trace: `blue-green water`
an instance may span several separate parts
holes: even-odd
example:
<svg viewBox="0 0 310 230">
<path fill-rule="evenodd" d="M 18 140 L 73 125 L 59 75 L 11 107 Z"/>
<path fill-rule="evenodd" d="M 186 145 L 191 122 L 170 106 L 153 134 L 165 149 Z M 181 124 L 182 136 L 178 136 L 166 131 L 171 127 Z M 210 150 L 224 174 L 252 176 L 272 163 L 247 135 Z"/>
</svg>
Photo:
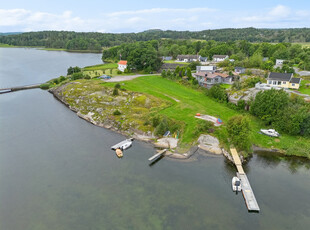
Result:
<svg viewBox="0 0 310 230">
<path fill-rule="evenodd" d="M 189 162 L 174 161 L 164 158 L 150 167 L 147 158 L 156 153 L 152 146 L 135 140 L 133 147 L 127 150 L 123 159 L 118 159 L 110 149 L 111 145 L 123 140 L 122 136 L 105 129 L 94 126 L 79 118 L 50 94 L 39 89 L 0 94 L 0 230 L 56 230 L 143 229 L 310 229 L 310 181 L 309 162 L 299 162 L 295 160 L 279 160 L 261 155 L 255 155 L 245 167 L 249 179 L 261 209 L 261 213 L 248 213 L 242 195 L 233 193 L 231 189 L 231 179 L 235 173 L 234 167 L 227 163 L 223 157 L 198 157 L 197 161 Z M 28 73 L 21 62 L 3 63 L 2 49 L 0 47 L 0 83 L 14 83 L 14 75 L 20 76 L 23 80 L 15 83 L 29 83 L 46 80 L 47 75 L 33 79 L 33 76 L 43 76 L 35 72 L 38 61 L 36 55 L 40 55 L 40 66 L 49 67 L 43 63 L 51 55 L 61 63 L 78 59 L 78 64 L 69 64 L 83 66 L 83 59 L 86 65 L 100 63 L 100 55 L 94 54 L 78 54 L 59 52 L 50 52 L 30 49 L 31 54 L 27 55 Z M 5 49 L 6 55 L 18 56 L 18 49 Z M 57 67 L 50 65 L 57 76 L 65 73 L 66 68 L 55 71 Z M 31 69 L 30 62 L 35 64 Z M 93 63 L 88 62 L 93 58 Z M 12 77 L 7 81 L 8 76 Z"/>
</svg>

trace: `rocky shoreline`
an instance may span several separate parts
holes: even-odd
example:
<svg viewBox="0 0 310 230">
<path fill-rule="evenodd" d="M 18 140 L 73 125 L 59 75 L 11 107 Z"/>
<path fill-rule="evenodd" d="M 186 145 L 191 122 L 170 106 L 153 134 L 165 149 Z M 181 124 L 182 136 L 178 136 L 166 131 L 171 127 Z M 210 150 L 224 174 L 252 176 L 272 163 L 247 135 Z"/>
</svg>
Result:
<svg viewBox="0 0 310 230">
<path fill-rule="evenodd" d="M 195 153 L 199 153 L 201 155 L 206 155 L 211 154 L 215 156 L 224 155 L 229 161 L 233 162 L 231 155 L 224 149 L 220 147 L 219 139 L 210 135 L 202 135 L 198 138 L 197 145 L 193 146 L 188 150 L 184 153 L 178 153 L 177 149 L 178 145 L 178 139 L 169 137 L 157 139 L 152 132 L 144 132 L 138 129 L 130 128 L 126 130 L 122 130 L 114 126 L 113 127 L 113 122 L 107 119 L 103 122 L 98 122 L 91 117 L 95 114 L 93 112 L 89 112 L 86 114 L 81 113 L 76 107 L 72 107 L 64 98 L 61 94 L 62 90 L 70 84 L 75 84 L 73 83 L 69 83 L 58 87 L 47 90 L 58 100 L 74 112 L 81 118 L 99 127 L 105 128 L 123 135 L 127 137 L 132 137 L 138 140 L 153 144 L 155 148 L 161 149 L 165 148 L 169 149 L 165 155 L 170 158 L 181 160 L 189 160 Z M 257 146 L 253 146 L 253 152 L 265 151 L 276 153 L 281 153 L 281 151 L 277 149 L 271 149 L 261 148 Z M 244 161 L 244 159 L 241 160 Z"/>
<path fill-rule="evenodd" d="M 174 138 L 161 138 L 156 141 L 156 137 L 151 132 L 145 133 L 140 130 L 136 129 L 121 130 L 115 127 L 109 122 L 99 122 L 95 121 L 92 117 L 93 113 L 88 111 L 88 114 L 83 114 L 77 109 L 71 106 L 64 99 L 59 93 L 69 84 L 65 84 L 57 88 L 53 88 L 48 90 L 54 97 L 74 112 L 81 118 L 87 121 L 96 126 L 108 129 L 115 132 L 119 133 L 127 137 L 132 137 L 138 140 L 153 144 L 157 148 L 166 148 L 172 151 L 167 151 L 166 156 L 174 159 L 183 160 L 187 160 L 199 150 L 199 149 L 212 154 L 217 155 L 221 155 L 223 152 L 219 145 L 218 139 L 212 136 L 208 135 L 201 135 L 198 140 L 198 146 L 192 146 L 189 150 L 182 154 L 177 152 L 176 149 L 178 146 L 178 140 Z"/>
</svg>

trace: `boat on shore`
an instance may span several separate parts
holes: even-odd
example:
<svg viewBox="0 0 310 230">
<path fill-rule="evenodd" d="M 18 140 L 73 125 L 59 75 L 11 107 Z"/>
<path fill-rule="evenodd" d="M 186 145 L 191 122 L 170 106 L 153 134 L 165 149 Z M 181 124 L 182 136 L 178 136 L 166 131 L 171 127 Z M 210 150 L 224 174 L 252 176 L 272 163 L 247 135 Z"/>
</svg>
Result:
<svg viewBox="0 0 310 230">
<path fill-rule="evenodd" d="M 237 177 L 233 177 L 232 180 L 232 188 L 234 192 L 242 191 L 241 190 L 241 182 L 239 178 Z"/>
<path fill-rule="evenodd" d="M 260 131 L 261 133 L 271 137 L 279 137 L 280 135 L 278 132 L 273 129 L 261 129 Z"/>
</svg>

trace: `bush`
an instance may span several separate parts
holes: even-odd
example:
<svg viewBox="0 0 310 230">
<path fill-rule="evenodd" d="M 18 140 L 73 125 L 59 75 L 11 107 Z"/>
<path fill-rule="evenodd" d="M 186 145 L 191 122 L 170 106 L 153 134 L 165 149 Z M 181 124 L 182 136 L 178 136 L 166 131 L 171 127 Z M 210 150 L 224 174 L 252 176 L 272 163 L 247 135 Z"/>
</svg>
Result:
<svg viewBox="0 0 310 230">
<path fill-rule="evenodd" d="M 119 95 L 118 89 L 116 88 L 114 88 L 112 95 L 115 96 Z"/>
<path fill-rule="evenodd" d="M 223 88 L 218 84 L 217 84 L 213 86 L 207 91 L 207 96 L 213 97 L 215 99 L 220 102 L 228 102 L 228 97 L 225 89 Z"/>
<path fill-rule="evenodd" d="M 121 115 L 121 112 L 119 110 L 115 110 L 113 113 L 113 115 Z"/>
<path fill-rule="evenodd" d="M 58 84 L 59 82 L 59 80 L 57 78 L 53 80 L 53 83 Z"/>
<path fill-rule="evenodd" d="M 115 84 L 114 88 L 116 89 L 120 89 L 121 87 L 122 86 L 118 83 L 116 84 Z"/>
<path fill-rule="evenodd" d="M 67 71 L 67 75 L 70 75 L 74 73 L 78 73 L 81 72 L 81 67 L 80 69 L 77 65 L 76 67 L 69 67 Z"/>
<path fill-rule="evenodd" d="M 249 136 L 250 132 L 250 128 L 249 121 L 247 117 L 241 115 L 237 115 L 230 118 L 227 123 L 227 128 L 228 134 L 231 140 L 231 141 L 237 149 L 242 150 L 249 150 L 250 146 L 250 140 Z"/>
<path fill-rule="evenodd" d="M 195 129 L 194 134 L 196 136 L 202 133 L 209 133 L 213 127 L 213 123 L 211 121 L 199 120 L 197 124 Z"/>
<path fill-rule="evenodd" d="M 82 73 L 80 72 L 76 73 L 73 73 L 71 77 L 72 80 L 82 79 L 84 77 Z"/>
<path fill-rule="evenodd" d="M 45 84 L 41 84 L 40 87 L 40 88 L 45 90 L 48 89 L 49 89 L 50 85 L 47 83 L 43 83 Z"/>
<path fill-rule="evenodd" d="M 117 70 L 117 74 L 122 74 L 123 72 L 119 70 Z"/>
<path fill-rule="evenodd" d="M 61 82 L 66 80 L 66 77 L 62 76 L 60 76 L 59 79 L 60 83 Z"/>
<path fill-rule="evenodd" d="M 88 75 L 84 76 L 84 79 L 90 79 L 92 78 Z"/>
</svg>

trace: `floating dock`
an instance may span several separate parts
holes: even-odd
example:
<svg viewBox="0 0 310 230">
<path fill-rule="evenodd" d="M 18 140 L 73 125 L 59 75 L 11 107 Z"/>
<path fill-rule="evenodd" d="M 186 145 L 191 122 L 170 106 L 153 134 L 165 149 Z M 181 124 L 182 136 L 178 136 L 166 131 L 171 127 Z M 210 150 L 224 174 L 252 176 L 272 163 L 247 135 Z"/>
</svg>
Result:
<svg viewBox="0 0 310 230">
<path fill-rule="evenodd" d="M 168 150 L 166 149 L 164 149 L 162 150 L 148 159 L 150 161 L 152 161 L 158 158 Z"/>
<path fill-rule="evenodd" d="M 231 151 L 231 152 L 233 159 L 238 171 L 237 176 L 240 180 L 241 181 L 241 185 L 243 196 L 245 200 L 245 202 L 249 211 L 254 211 L 258 212 L 261 210 L 260 209 L 256 200 L 255 196 L 248 179 L 243 169 L 241 161 L 236 149 L 232 148 Z"/>
</svg>

